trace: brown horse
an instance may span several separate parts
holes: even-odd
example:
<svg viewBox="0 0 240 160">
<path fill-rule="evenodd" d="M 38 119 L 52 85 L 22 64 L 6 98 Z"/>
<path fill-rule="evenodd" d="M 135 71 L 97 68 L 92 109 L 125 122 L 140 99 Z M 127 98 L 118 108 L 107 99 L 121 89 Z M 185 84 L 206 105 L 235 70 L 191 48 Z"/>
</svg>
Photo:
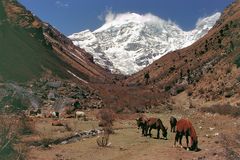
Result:
<svg viewBox="0 0 240 160">
<path fill-rule="evenodd" d="M 162 130 L 162 135 L 166 140 L 167 138 L 167 128 L 165 128 L 161 120 L 157 118 L 149 118 L 147 122 L 147 125 L 146 130 L 147 132 L 149 128 L 149 133 L 150 137 L 152 136 L 151 131 L 153 129 L 157 129 L 157 139 L 161 138 L 160 137 L 160 130 Z"/>
<path fill-rule="evenodd" d="M 138 129 L 141 128 L 142 130 L 142 135 L 147 136 L 147 124 L 148 118 L 146 116 L 142 116 L 136 119 L 136 120 L 138 128 Z"/>
<path fill-rule="evenodd" d="M 198 142 L 196 132 L 193 126 L 192 127 L 192 123 L 187 119 L 180 119 L 177 123 L 177 128 L 174 144 L 175 147 L 176 145 L 176 141 L 177 143 L 179 139 L 179 143 L 181 146 L 182 148 L 182 138 L 185 134 L 187 146 L 187 150 L 192 150 L 197 151 L 198 149 Z M 191 146 L 189 149 L 189 145 L 188 142 L 189 144 L 188 136 L 192 137 L 191 138 Z"/>
<path fill-rule="evenodd" d="M 177 119 L 175 117 L 171 116 L 170 119 L 171 132 L 175 132 L 176 130 Z"/>
</svg>

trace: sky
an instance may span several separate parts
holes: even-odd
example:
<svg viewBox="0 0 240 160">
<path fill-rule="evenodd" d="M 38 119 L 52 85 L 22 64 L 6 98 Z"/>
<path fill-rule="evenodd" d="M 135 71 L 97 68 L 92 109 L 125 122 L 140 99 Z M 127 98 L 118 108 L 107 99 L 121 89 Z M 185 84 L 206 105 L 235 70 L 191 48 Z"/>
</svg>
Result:
<svg viewBox="0 0 240 160">
<path fill-rule="evenodd" d="M 66 35 L 68 35 L 88 29 L 93 31 L 102 26 L 105 22 L 105 16 L 110 12 L 116 14 L 130 12 L 141 14 L 145 14 L 150 13 L 161 18 L 165 20 L 170 20 L 177 24 L 181 28 L 186 31 L 194 29 L 198 19 L 211 15 L 217 12 L 221 12 L 230 4 L 235 0 L 17 0 L 21 3 L 28 9 L 44 21 L 49 23 Z"/>
</svg>

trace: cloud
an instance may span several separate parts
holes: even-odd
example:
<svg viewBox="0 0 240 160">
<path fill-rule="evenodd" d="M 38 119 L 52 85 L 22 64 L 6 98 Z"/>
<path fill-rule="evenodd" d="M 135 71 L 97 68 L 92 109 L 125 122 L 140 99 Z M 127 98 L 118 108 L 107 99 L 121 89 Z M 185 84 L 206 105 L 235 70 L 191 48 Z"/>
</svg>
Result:
<svg viewBox="0 0 240 160">
<path fill-rule="evenodd" d="M 113 10 L 108 10 L 105 15 L 104 20 L 105 24 L 115 22 L 127 22 L 129 21 L 142 23 L 146 22 L 157 23 L 162 23 L 166 20 L 161 19 L 161 18 L 150 13 L 143 14 L 131 13 L 132 12 L 120 13 L 116 14 L 111 11 Z M 103 20 L 103 16 L 99 17 Z M 169 23 L 173 23 L 169 20 L 168 21 Z"/>
<path fill-rule="evenodd" d="M 113 16 L 112 9 L 113 8 L 110 8 L 106 7 L 104 12 L 97 16 L 97 18 L 101 21 L 106 21 L 106 17 L 110 17 L 109 16 L 111 13 Z"/>
<path fill-rule="evenodd" d="M 66 7 L 64 8 L 69 7 L 69 3 L 65 3 L 59 0 L 55 2 L 56 6 L 60 8 L 61 7 Z"/>
</svg>

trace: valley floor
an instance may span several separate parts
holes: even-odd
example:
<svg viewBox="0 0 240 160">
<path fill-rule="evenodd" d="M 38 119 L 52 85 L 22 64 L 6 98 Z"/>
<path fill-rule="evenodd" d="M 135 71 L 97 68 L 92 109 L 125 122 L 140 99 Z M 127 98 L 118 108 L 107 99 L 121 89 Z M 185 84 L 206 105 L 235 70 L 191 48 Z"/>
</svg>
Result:
<svg viewBox="0 0 240 160">
<path fill-rule="evenodd" d="M 240 159 L 240 135 L 239 131 L 240 123 L 239 118 L 233 118 L 229 116 L 224 116 L 216 114 L 212 114 L 199 112 L 195 109 L 191 109 L 184 112 L 184 113 L 175 111 L 171 113 L 170 112 L 162 114 L 146 114 L 149 116 L 156 117 L 160 117 L 165 125 L 170 129 L 169 119 L 172 115 L 179 119 L 182 117 L 186 117 L 191 120 L 198 134 L 199 145 L 200 151 L 196 152 L 188 151 L 183 148 L 174 148 L 173 146 L 175 134 L 168 131 L 168 140 L 159 139 L 155 139 L 157 131 L 153 130 L 153 137 L 141 137 L 141 130 L 137 130 L 135 119 L 138 115 L 133 115 L 127 118 L 118 119 L 114 124 L 115 134 L 110 135 L 110 146 L 102 148 L 97 146 L 96 137 L 83 139 L 74 143 L 66 144 L 54 145 L 47 149 L 39 147 L 32 147 L 28 152 L 28 158 L 31 160 L 105 160 L 144 160 L 148 159 L 169 160 L 192 159 L 201 160 L 205 159 L 222 160 L 226 159 L 231 160 Z M 69 133 L 63 133 L 64 128 L 51 126 L 51 119 L 36 120 L 36 128 L 39 132 L 40 135 L 44 135 L 45 131 L 45 136 L 52 137 L 62 136 Z M 74 119 L 68 119 L 67 122 L 76 130 L 80 129 L 83 130 L 94 129 L 97 125 L 97 120 L 94 119 L 94 113 L 87 113 L 91 120 L 87 121 L 78 121 Z M 183 145 L 185 145 L 185 138 L 183 138 Z M 30 137 L 25 137 L 26 139 Z"/>
</svg>

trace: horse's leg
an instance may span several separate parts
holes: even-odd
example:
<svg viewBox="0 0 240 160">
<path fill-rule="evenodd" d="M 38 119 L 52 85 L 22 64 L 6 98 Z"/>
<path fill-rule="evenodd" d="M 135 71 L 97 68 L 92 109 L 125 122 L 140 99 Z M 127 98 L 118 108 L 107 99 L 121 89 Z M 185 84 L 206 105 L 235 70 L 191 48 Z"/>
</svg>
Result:
<svg viewBox="0 0 240 160">
<path fill-rule="evenodd" d="M 188 135 L 186 135 L 186 140 L 187 146 L 187 150 L 189 150 L 189 142 Z"/>
<path fill-rule="evenodd" d="M 176 132 L 175 128 L 177 127 L 175 126 L 173 126 L 173 132 Z"/>
<path fill-rule="evenodd" d="M 160 128 L 158 128 L 157 131 L 157 139 L 161 138 L 160 137 Z"/>
<path fill-rule="evenodd" d="M 176 147 L 176 142 L 178 142 L 179 136 L 179 132 L 177 131 L 175 136 L 174 147 Z"/>
<path fill-rule="evenodd" d="M 150 127 L 149 132 L 149 136 L 152 137 L 151 131 L 152 129 L 152 127 Z"/>
<path fill-rule="evenodd" d="M 142 135 L 146 135 L 144 133 L 145 129 L 144 131 L 144 126 L 141 126 L 142 130 Z"/>
<path fill-rule="evenodd" d="M 182 140 L 183 134 L 180 134 L 180 138 L 179 143 L 182 149 L 183 146 L 182 145 Z"/>
<path fill-rule="evenodd" d="M 147 136 L 148 134 L 148 129 L 149 127 L 148 126 L 144 126 L 144 133 L 145 131 L 144 136 Z"/>
</svg>

